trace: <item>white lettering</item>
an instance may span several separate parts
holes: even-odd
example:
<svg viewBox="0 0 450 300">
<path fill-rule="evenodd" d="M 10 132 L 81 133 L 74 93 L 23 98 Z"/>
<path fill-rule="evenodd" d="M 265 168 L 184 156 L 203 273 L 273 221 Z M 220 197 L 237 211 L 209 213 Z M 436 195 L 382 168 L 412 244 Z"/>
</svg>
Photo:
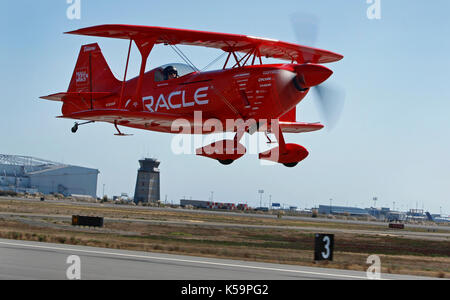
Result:
<svg viewBox="0 0 450 300">
<path fill-rule="evenodd" d="M 191 284 L 190 284 L 186 287 L 182 287 L 181 294 L 184 295 L 206 295 L 210 298 L 214 297 L 215 287 L 201 287 L 191 286 Z"/>
<path fill-rule="evenodd" d="M 78 83 L 82 82 L 86 82 L 87 81 L 89 76 L 87 72 L 85 71 L 77 71 L 76 74 L 76 82 Z"/>
<path fill-rule="evenodd" d="M 243 74 L 239 74 L 232 76 L 235 78 L 241 77 L 248 76 L 251 74 L 249 73 L 241 73 Z"/>
<path fill-rule="evenodd" d="M 143 104 L 150 112 L 154 112 L 154 111 L 152 107 L 154 103 L 154 99 L 153 96 L 149 96 L 147 97 L 143 97 Z M 147 102 L 151 101 L 150 102 L 150 103 Z"/>
<path fill-rule="evenodd" d="M 194 100 L 191 102 L 186 100 L 186 90 L 180 91 L 175 91 L 169 94 L 170 95 L 166 98 L 163 93 L 159 95 L 156 105 L 153 107 L 155 98 L 152 96 L 142 97 L 144 107 L 151 112 L 155 112 L 159 110 L 160 107 L 165 108 L 168 110 L 172 109 L 176 109 L 190 107 L 194 106 L 195 104 L 200 105 L 205 105 L 209 103 L 208 94 L 209 87 L 203 87 L 196 90 L 194 94 Z M 173 98 L 181 95 L 181 103 L 173 103 Z"/>
<path fill-rule="evenodd" d="M 163 94 L 161 94 L 158 99 L 158 101 L 155 108 L 155 112 L 157 112 L 159 107 L 165 107 L 168 111 L 169 109 L 169 108 L 167 104 L 167 103 Z M 163 102 L 163 104 L 159 104 L 162 102 Z"/>
<path fill-rule="evenodd" d="M 96 50 L 96 47 L 84 47 L 84 52 L 88 52 Z"/>
<path fill-rule="evenodd" d="M 183 107 L 189 107 L 194 106 L 194 102 L 186 102 L 185 99 L 185 91 L 183 91 L 182 94 L 182 101 Z"/>
<path fill-rule="evenodd" d="M 175 91 L 177 92 L 173 92 L 169 95 L 168 100 L 169 105 L 172 109 L 176 109 L 181 107 L 181 104 L 175 104 L 177 105 L 172 104 L 171 100 L 172 98 L 173 97 L 177 95 L 181 95 L 181 91 Z"/>
<path fill-rule="evenodd" d="M 267 71 L 263 72 L 263 75 L 265 75 L 278 74 L 279 72 L 279 70 L 274 70 L 270 71 Z"/>
<path fill-rule="evenodd" d="M 201 88 L 197 89 L 196 94 L 195 92 L 194 98 L 195 102 L 200 105 L 204 105 L 208 104 L 209 100 L 208 99 L 201 101 L 200 102 L 199 98 L 203 98 L 209 96 L 206 93 L 202 94 L 199 93 L 205 91 L 206 91 L 210 88 L 208 87 L 203 87 L 205 88 Z"/>
</svg>

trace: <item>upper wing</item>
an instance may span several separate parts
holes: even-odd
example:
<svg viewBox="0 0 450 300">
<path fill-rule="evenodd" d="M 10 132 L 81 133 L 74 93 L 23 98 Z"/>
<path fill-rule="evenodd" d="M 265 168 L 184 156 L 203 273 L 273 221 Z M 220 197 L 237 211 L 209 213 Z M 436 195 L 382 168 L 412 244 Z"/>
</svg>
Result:
<svg viewBox="0 0 450 300">
<path fill-rule="evenodd" d="M 237 51 L 242 52 L 247 52 L 257 47 L 262 56 L 269 57 L 301 63 L 315 63 L 320 64 L 333 62 L 341 60 L 343 56 L 339 54 L 328 51 L 270 39 L 242 35 L 218 33 L 202 31 L 146 26 L 124 25 L 100 25 L 67 32 L 69 34 L 73 34 L 113 38 L 139 40 L 156 39 L 156 44 L 164 43 L 173 45 L 177 44 L 208 47 L 220 49 L 227 52 Z"/>
</svg>

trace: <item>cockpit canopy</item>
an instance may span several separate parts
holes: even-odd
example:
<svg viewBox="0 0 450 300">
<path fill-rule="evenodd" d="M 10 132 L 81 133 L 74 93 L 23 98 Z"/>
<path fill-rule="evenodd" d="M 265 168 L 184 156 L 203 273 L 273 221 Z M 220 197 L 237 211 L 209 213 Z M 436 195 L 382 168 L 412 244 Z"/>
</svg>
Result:
<svg viewBox="0 0 450 300">
<path fill-rule="evenodd" d="M 186 64 L 178 63 L 169 63 L 171 64 L 166 64 L 159 67 L 154 70 L 155 78 L 155 82 L 158 82 L 168 80 L 165 75 L 163 70 L 169 66 L 173 66 L 176 69 L 178 73 L 178 77 L 181 77 L 192 73 L 196 71 L 190 66 Z"/>
</svg>

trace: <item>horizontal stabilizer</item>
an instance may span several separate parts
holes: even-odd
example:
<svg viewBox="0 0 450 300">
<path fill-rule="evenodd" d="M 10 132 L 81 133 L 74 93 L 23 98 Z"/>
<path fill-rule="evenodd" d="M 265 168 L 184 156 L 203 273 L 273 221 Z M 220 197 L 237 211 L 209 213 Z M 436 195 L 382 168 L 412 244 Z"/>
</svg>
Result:
<svg viewBox="0 0 450 300">
<path fill-rule="evenodd" d="M 319 123 L 310 123 L 290 122 L 286 122 L 280 121 L 279 124 L 283 133 L 300 133 L 311 132 L 320 130 L 324 128 L 324 125 L 323 125 Z"/>
<path fill-rule="evenodd" d="M 324 128 L 324 125 L 319 123 L 310 123 L 290 121 L 282 121 L 280 118 L 279 123 L 279 128 L 280 126 L 282 132 L 285 133 L 303 133 L 316 131 L 320 130 Z M 274 130 L 278 130 L 273 128 L 274 127 L 269 125 L 265 124 L 263 125 L 265 126 L 260 126 L 258 129 L 259 132 L 263 132 L 274 133 Z"/>
<path fill-rule="evenodd" d="M 54 101 L 79 100 L 91 100 L 89 99 L 97 100 L 101 99 L 115 95 L 115 93 L 109 92 L 64 92 L 62 93 L 58 93 L 46 96 L 39 97 L 42 99 Z"/>
</svg>

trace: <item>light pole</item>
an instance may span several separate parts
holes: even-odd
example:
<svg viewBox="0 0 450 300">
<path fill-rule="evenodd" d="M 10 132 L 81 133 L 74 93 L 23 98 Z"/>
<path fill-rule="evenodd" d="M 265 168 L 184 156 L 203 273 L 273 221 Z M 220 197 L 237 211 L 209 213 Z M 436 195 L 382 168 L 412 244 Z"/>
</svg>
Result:
<svg viewBox="0 0 450 300">
<path fill-rule="evenodd" d="M 330 198 L 330 214 L 332 214 L 332 200 L 334 199 Z"/>
<path fill-rule="evenodd" d="M 264 190 L 258 190 L 258 192 L 260 195 L 260 207 L 262 207 L 262 196 L 264 192 Z"/>
</svg>

